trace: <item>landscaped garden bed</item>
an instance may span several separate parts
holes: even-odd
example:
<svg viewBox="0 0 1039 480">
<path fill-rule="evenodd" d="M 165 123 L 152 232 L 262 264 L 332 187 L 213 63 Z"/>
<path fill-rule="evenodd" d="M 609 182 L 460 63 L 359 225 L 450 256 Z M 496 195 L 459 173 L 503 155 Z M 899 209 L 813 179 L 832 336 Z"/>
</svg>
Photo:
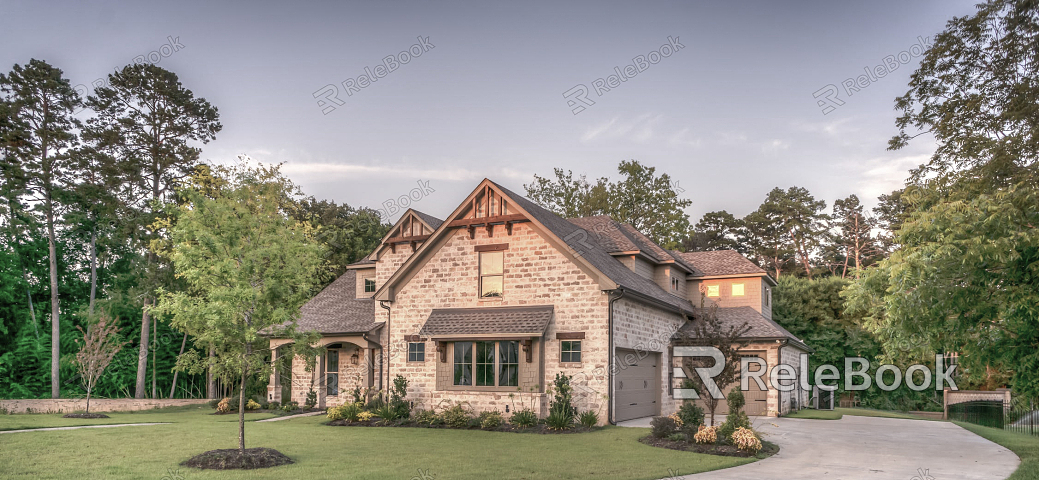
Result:
<svg viewBox="0 0 1039 480">
<path fill-rule="evenodd" d="M 289 457 L 275 450 L 267 448 L 250 448 L 243 451 L 236 449 L 222 449 L 209 451 L 182 462 L 182 465 L 195 468 L 224 470 L 237 469 L 250 469 L 267 468 L 294 463 Z"/>
<path fill-rule="evenodd" d="M 64 418 L 92 419 L 99 419 L 110 418 L 109 416 L 104 414 L 98 413 L 69 413 L 62 416 Z"/>
<path fill-rule="evenodd" d="M 691 443 L 686 440 L 673 440 L 666 438 L 658 438 L 650 435 L 639 439 L 640 442 L 647 445 L 675 450 L 714 455 L 749 458 L 764 458 L 773 455 L 779 451 L 778 445 L 766 441 L 762 441 L 762 449 L 755 453 L 742 450 L 735 446 L 722 444 L 705 444 Z"/>
</svg>

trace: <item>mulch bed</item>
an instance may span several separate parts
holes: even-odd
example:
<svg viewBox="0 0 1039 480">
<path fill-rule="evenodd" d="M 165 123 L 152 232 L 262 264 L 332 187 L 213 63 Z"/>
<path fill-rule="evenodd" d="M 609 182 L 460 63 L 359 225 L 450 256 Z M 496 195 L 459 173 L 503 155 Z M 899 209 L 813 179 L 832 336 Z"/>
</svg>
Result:
<svg viewBox="0 0 1039 480">
<path fill-rule="evenodd" d="M 104 414 L 98 413 L 70 413 L 63 415 L 63 418 L 93 419 L 111 418 L 109 416 Z"/>
<path fill-rule="evenodd" d="M 590 428 L 582 426 L 576 426 L 567 430 L 556 430 L 548 428 L 545 424 L 540 424 L 533 427 L 519 428 L 507 423 L 503 424 L 495 429 L 484 429 L 477 426 L 462 428 L 458 428 L 441 425 L 435 425 L 421 424 L 411 421 L 384 422 L 380 419 L 375 418 L 365 422 L 360 421 L 350 422 L 344 419 L 327 422 L 324 425 L 335 426 L 383 427 L 427 428 L 440 429 L 467 430 L 476 430 L 501 432 L 545 434 L 572 434 L 585 433 L 599 430 L 603 427 L 594 427 Z"/>
<path fill-rule="evenodd" d="M 763 458 L 773 455 L 779 451 L 778 445 L 770 442 L 762 441 L 762 448 L 757 454 L 753 454 L 743 451 L 732 445 L 706 444 L 700 444 L 681 441 L 676 441 L 665 438 L 658 438 L 650 435 L 639 439 L 641 443 L 655 447 L 713 455 L 750 458 L 750 457 Z"/>
<path fill-rule="evenodd" d="M 295 463 L 289 457 L 275 450 L 267 448 L 253 448 L 244 450 L 244 455 L 237 449 L 222 449 L 205 452 L 181 463 L 185 466 L 202 469 L 230 470 L 235 469 L 253 469 L 266 468 Z"/>
</svg>

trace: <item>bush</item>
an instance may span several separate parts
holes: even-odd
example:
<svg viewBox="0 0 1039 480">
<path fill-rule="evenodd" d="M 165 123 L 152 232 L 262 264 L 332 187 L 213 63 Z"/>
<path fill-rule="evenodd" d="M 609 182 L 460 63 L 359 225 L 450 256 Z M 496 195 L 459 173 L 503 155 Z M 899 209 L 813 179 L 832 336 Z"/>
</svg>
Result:
<svg viewBox="0 0 1039 480">
<path fill-rule="evenodd" d="M 245 407 L 246 410 L 256 410 L 261 408 L 261 405 L 257 402 L 251 399 L 249 399 L 246 404 Z"/>
<path fill-rule="evenodd" d="M 595 427 L 599 421 L 599 417 L 597 413 L 589 410 L 580 414 L 579 419 L 579 423 L 583 426 L 588 428 Z"/>
<path fill-rule="evenodd" d="M 729 407 L 729 412 L 724 423 L 720 427 L 718 431 L 719 435 L 731 443 L 734 432 L 741 428 L 749 429 L 751 427 L 749 418 L 742 409 L 745 403 L 744 397 L 740 389 L 734 388 L 729 394 L 727 398 L 727 403 Z"/>
<path fill-rule="evenodd" d="M 745 404 L 745 398 L 741 390 L 737 388 L 733 388 L 730 392 L 727 397 L 727 405 L 730 413 L 736 411 L 742 411 Z"/>
<path fill-rule="evenodd" d="M 362 404 L 356 402 L 354 403 L 348 403 L 335 407 L 329 409 L 327 416 L 330 420 L 345 420 L 350 422 L 354 422 L 358 420 L 359 415 L 363 410 Z"/>
<path fill-rule="evenodd" d="M 700 424 L 698 431 L 694 434 L 693 439 L 696 443 L 703 444 L 712 444 L 717 442 L 717 427 L 713 426 L 707 427 Z"/>
<path fill-rule="evenodd" d="M 657 438 L 665 438 L 677 432 L 678 426 L 673 418 L 669 417 L 662 417 L 658 416 L 653 418 L 651 422 L 652 435 Z"/>
<path fill-rule="evenodd" d="M 760 440 L 753 431 L 747 428 L 738 428 L 732 435 L 732 442 L 738 449 L 753 453 L 757 453 L 762 447 Z"/>
<path fill-rule="evenodd" d="M 679 408 L 676 415 L 681 419 L 683 428 L 695 431 L 704 424 L 705 412 L 695 402 L 684 402 Z"/>
<path fill-rule="evenodd" d="M 281 409 L 286 412 L 290 412 L 294 411 L 299 410 L 298 402 L 292 401 L 290 401 L 282 404 Z"/>
<path fill-rule="evenodd" d="M 571 376 L 557 373 L 553 382 L 553 399 L 550 401 L 548 418 L 546 418 L 546 424 L 552 429 L 570 429 L 574 423 L 577 414 L 577 410 L 573 403 L 573 390 L 570 384 Z"/>
<path fill-rule="evenodd" d="M 225 397 L 217 403 L 217 412 L 224 414 L 231 412 L 230 399 Z"/>
<path fill-rule="evenodd" d="M 389 403 L 394 412 L 394 418 L 405 419 L 410 418 L 410 407 L 409 403 L 406 399 L 407 393 L 408 380 L 403 376 L 398 374 L 393 381 L 393 386 L 391 390 L 391 399 Z"/>
<path fill-rule="evenodd" d="M 358 420 L 364 422 L 370 421 L 375 415 L 375 414 L 369 411 L 362 411 L 358 416 Z"/>
<path fill-rule="evenodd" d="M 280 409 L 280 405 L 279 402 L 269 402 L 266 408 L 268 409 L 275 410 Z"/>
<path fill-rule="evenodd" d="M 509 421 L 511 424 L 519 428 L 528 428 L 537 425 L 538 421 L 538 416 L 532 409 L 525 409 L 514 412 Z"/>
<path fill-rule="evenodd" d="M 304 404 L 307 409 L 310 409 L 315 407 L 317 403 L 317 393 L 312 387 L 308 392 L 306 396 L 305 404 Z"/>
<path fill-rule="evenodd" d="M 365 405 L 365 410 L 374 411 L 382 407 L 386 403 L 379 392 L 377 390 L 375 394 Z"/>
<path fill-rule="evenodd" d="M 474 418 L 471 409 L 467 409 L 463 404 L 459 403 L 445 410 L 439 414 L 440 419 L 440 423 L 452 428 L 467 428 L 470 424 L 470 420 Z"/>
<path fill-rule="evenodd" d="M 675 433 L 668 436 L 668 440 L 679 442 L 684 442 L 688 439 L 684 433 Z"/>
<path fill-rule="evenodd" d="M 421 409 L 416 411 L 413 417 L 416 423 L 422 425 L 427 425 L 431 426 L 440 424 L 440 420 L 435 411 L 433 410 L 423 410 Z"/>
<path fill-rule="evenodd" d="M 392 405 L 388 404 L 384 404 L 384 405 L 372 412 L 377 416 L 388 422 L 393 421 L 398 419 L 398 410 Z"/>
<path fill-rule="evenodd" d="M 503 415 L 496 410 L 492 411 L 484 411 L 479 415 L 480 427 L 487 430 L 492 430 L 501 426 L 505 422 Z"/>
<path fill-rule="evenodd" d="M 207 403 L 209 407 L 214 409 L 218 408 L 218 404 L 223 400 L 221 399 L 212 399 L 207 402 Z"/>
</svg>

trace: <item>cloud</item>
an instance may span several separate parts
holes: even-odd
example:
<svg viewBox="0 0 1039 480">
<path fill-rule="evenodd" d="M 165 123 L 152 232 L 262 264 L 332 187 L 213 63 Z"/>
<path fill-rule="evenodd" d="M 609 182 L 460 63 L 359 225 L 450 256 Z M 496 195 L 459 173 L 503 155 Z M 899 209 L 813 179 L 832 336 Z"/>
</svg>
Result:
<svg viewBox="0 0 1039 480">
<path fill-rule="evenodd" d="M 862 169 L 858 175 L 859 179 L 856 190 L 862 199 L 872 199 L 904 186 L 906 179 L 909 175 L 909 170 L 927 162 L 930 157 L 927 153 L 926 154 L 910 155 L 891 158 L 887 157 L 872 158 L 862 162 L 853 162 L 852 168 Z"/>
<path fill-rule="evenodd" d="M 781 151 L 786 150 L 790 147 L 790 142 L 784 140 L 778 139 L 774 139 L 764 143 L 761 149 L 765 153 L 775 154 Z"/>
<path fill-rule="evenodd" d="M 585 143 L 595 141 L 625 139 L 641 143 L 647 143 L 657 138 L 656 128 L 663 115 L 646 113 L 639 116 L 629 121 L 623 121 L 618 116 L 594 126 L 586 128 L 585 132 L 581 137 L 581 141 Z"/>
</svg>

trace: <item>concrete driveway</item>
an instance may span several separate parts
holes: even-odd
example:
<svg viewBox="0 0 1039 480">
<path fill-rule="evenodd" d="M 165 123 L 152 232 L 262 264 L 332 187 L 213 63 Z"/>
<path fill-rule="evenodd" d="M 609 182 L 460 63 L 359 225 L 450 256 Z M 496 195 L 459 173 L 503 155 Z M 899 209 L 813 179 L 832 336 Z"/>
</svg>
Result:
<svg viewBox="0 0 1039 480">
<path fill-rule="evenodd" d="M 726 479 L 815 479 L 838 480 L 866 479 L 873 480 L 1003 480 L 1015 470 L 1020 460 L 1011 451 L 948 422 L 845 416 L 840 420 L 813 420 L 757 417 L 753 420 L 754 428 L 763 434 L 764 438 L 779 445 L 781 449 L 777 455 L 748 465 L 683 477 L 672 477 L 693 480 Z"/>
</svg>

